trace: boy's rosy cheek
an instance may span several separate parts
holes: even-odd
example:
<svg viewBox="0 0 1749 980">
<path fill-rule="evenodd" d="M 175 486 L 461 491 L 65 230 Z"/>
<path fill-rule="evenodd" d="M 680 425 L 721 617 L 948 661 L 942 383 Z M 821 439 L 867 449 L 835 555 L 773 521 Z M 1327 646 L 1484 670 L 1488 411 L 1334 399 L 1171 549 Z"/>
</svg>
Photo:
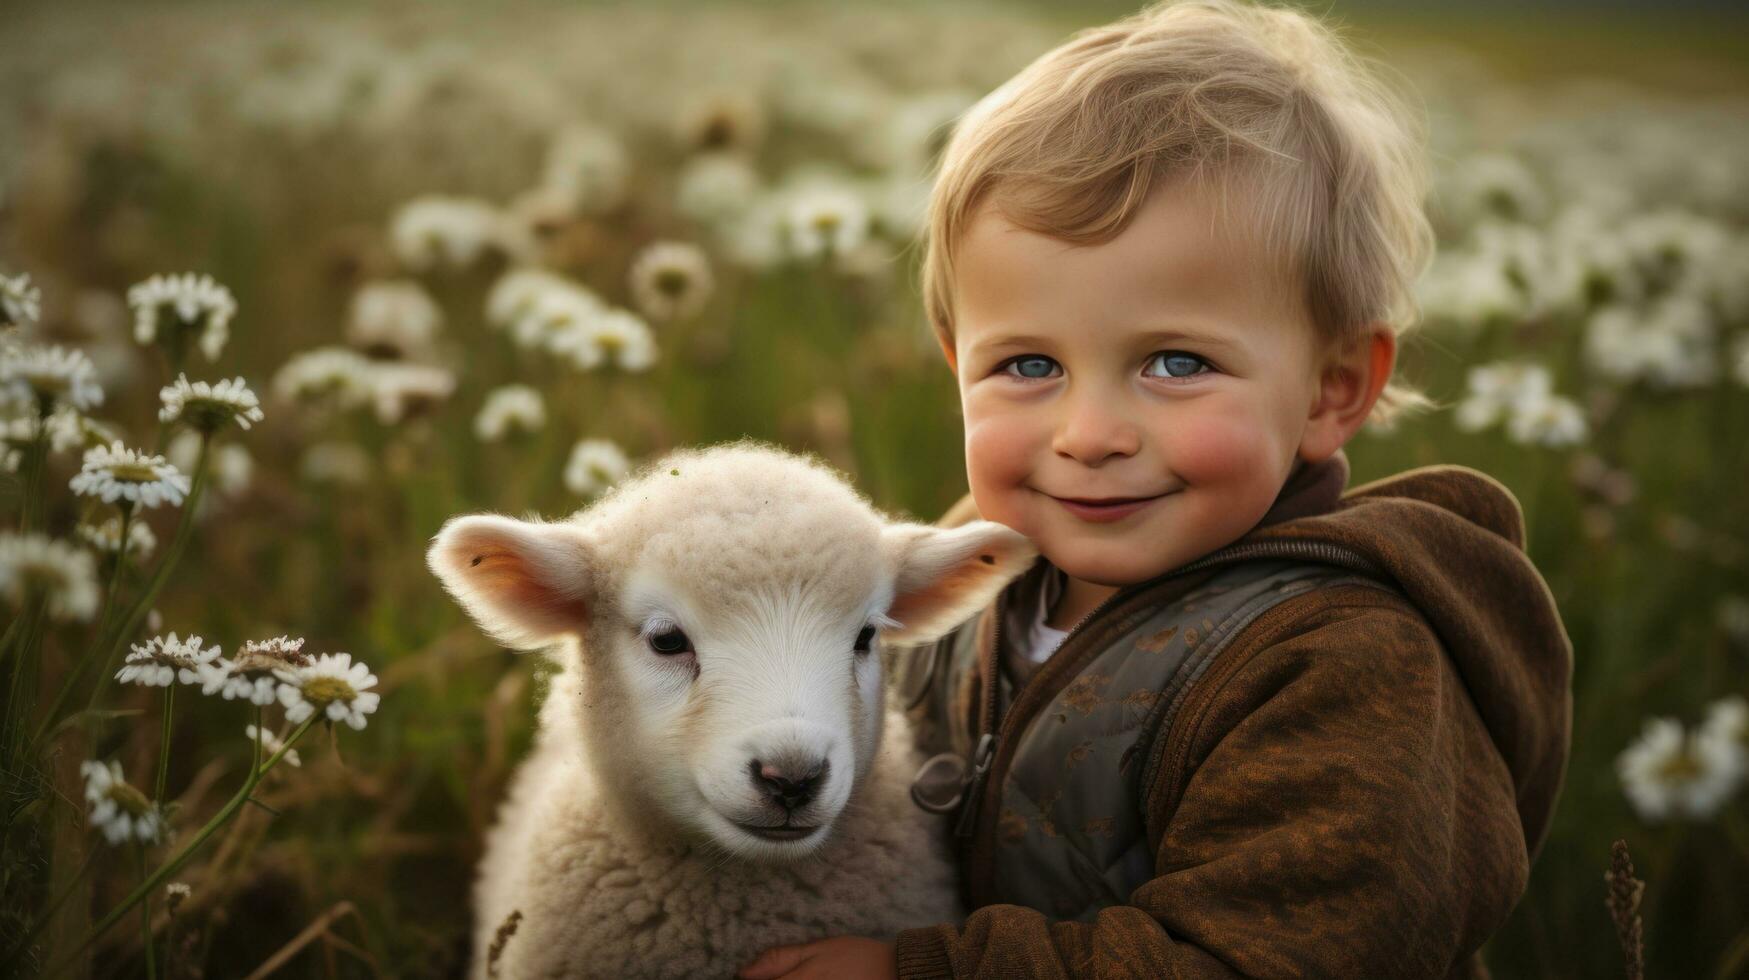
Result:
<svg viewBox="0 0 1749 980">
<path fill-rule="evenodd" d="M 1172 470 L 1191 487 L 1236 488 L 1250 481 L 1266 482 L 1273 476 L 1272 451 L 1277 440 L 1253 419 L 1242 413 L 1211 411 L 1190 419 L 1180 419 L 1165 435 L 1165 452 Z"/>
<path fill-rule="evenodd" d="M 996 416 L 981 419 L 967 418 L 966 459 L 968 480 L 985 517 L 994 520 L 1001 519 L 986 508 L 999 507 L 1007 501 L 985 499 L 986 495 L 1018 493 L 1029 480 L 1034 437 L 1024 420 L 1010 416 Z"/>
</svg>

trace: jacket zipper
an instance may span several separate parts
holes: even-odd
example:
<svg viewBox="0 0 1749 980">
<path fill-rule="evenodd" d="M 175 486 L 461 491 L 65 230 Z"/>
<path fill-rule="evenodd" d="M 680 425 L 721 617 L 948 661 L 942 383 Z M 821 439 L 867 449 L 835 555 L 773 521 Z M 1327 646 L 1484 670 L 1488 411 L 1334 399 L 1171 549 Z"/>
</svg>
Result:
<svg viewBox="0 0 1749 980">
<path fill-rule="evenodd" d="M 991 638 L 987 648 L 979 650 L 981 680 L 979 737 L 974 753 L 973 762 L 955 831 L 957 837 L 964 838 L 971 834 L 989 766 L 993 759 L 996 742 L 996 723 L 999 680 L 995 673 L 996 662 L 999 657 L 1002 624 L 1006 614 L 1006 588 L 997 597 L 993 614 Z"/>
<path fill-rule="evenodd" d="M 980 805 L 1001 745 L 1011 743 L 1036 709 L 1025 716 L 1011 710 L 998 722 L 996 696 L 1001 620 L 1005 610 L 1005 592 L 997 599 L 991 642 L 980 653 L 980 666 L 984 679 L 982 725 L 963 808 L 956 825 L 956 835 L 963 838 L 982 830 L 970 844 L 968 888 L 980 889 L 984 861 L 981 844 L 987 845 L 991 832 Z M 1218 566 L 1267 557 L 1302 558 L 1379 575 L 1379 567 L 1363 554 L 1347 546 L 1325 541 L 1300 539 L 1296 540 L 1254 542 L 1229 546 L 1146 582 L 1124 588 L 1111 595 L 1073 625 L 1051 658 L 1062 656 L 1083 633 L 1083 627 L 1111 607 L 1190 574 Z M 1021 704 L 1021 690 L 1014 691 L 1014 706 Z M 1031 681 L 1043 680 L 1036 672 Z"/>
<path fill-rule="evenodd" d="M 979 651 L 981 672 L 983 681 L 980 735 L 974 755 L 974 762 L 960 815 L 956 824 L 956 835 L 963 838 L 970 836 L 974 828 L 989 768 L 993 761 L 998 740 L 997 699 L 999 683 L 1001 628 L 1005 615 L 1006 589 L 997 599 L 990 642 L 987 648 Z M 1125 594 L 1126 589 L 1120 589 L 1103 600 L 1071 626 L 1056 652 L 1060 653 L 1083 626 Z M 1018 700 L 1019 689 L 1013 693 Z"/>
</svg>

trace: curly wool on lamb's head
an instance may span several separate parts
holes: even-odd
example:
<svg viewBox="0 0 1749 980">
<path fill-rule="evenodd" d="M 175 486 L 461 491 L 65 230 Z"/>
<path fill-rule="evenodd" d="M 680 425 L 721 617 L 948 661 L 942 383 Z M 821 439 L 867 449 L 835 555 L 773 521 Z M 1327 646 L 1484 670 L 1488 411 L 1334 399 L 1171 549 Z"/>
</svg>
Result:
<svg viewBox="0 0 1749 980">
<path fill-rule="evenodd" d="M 626 542 L 622 556 L 631 566 L 659 570 L 677 588 L 696 595 L 714 594 L 727 603 L 751 601 L 807 581 L 813 588 L 838 591 L 840 600 L 870 596 L 883 569 L 876 557 L 886 518 L 836 470 L 815 457 L 794 454 L 750 439 L 705 449 L 680 449 L 652 462 L 576 517 L 602 538 Z"/>
<path fill-rule="evenodd" d="M 491 514 L 454 518 L 437 536 L 427 560 L 446 586 L 489 632 L 515 647 L 537 647 L 561 641 L 562 660 L 579 675 L 580 695 L 555 709 L 578 737 L 605 799 L 653 834 L 683 833 L 743 856 L 768 859 L 803 855 L 821 846 L 873 759 L 884 719 L 880 656 L 873 654 L 876 634 L 908 643 L 932 639 L 971 615 L 1037 556 L 1029 541 L 1012 530 L 984 521 L 948 530 L 890 519 L 824 463 L 747 440 L 723 446 L 676 451 L 648 465 L 598 502 L 561 522 L 519 521 Z"/>
</svg>

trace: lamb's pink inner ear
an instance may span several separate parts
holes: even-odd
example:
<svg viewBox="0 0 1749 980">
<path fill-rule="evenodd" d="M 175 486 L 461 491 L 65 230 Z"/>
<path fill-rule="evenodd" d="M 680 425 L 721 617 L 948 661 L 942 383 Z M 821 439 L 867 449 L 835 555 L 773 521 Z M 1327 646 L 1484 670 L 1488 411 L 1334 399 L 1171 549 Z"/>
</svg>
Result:
<svg viewBox="0 0 1749 980">
<path fill-rule="evenodd" d="M 476 515 L 453 519 L 438 535 L 428 555 L 428 564 L 484 631 L 511 647 L 527 649 L 547 645 L 564 633 L 581 631 L 587 624 L 592 573 L 590 553 L 577 528 L 568 525 L 528 522 L 495 515 Z"/>
<path fill-rule="evenodd" d="M 580 625 L 586 622 L 588 607 L 581 596 L 570 595 L 548 583 L 541 574 L 524 555 L 509 551 L 496 551 L 483 547 L 469 559 L 467 574 L 473 578 L 489 602 L 508 608 L 521 610 L 527 615 L 557 623 L 569 622 Z"/>
<path fill-rule="evenodd" d="M 895 562 L 895 598 L 886 615 L 902 625 L 885 633 L 887 640 L 902 643 L 930 642 L 972 616 L 1036 559 L 1036 549 L 1026 537 L 995 522 L 975 521 L 957 528 L 943 529 L 921 525 L 897 525 L 887 528 L 885 543 Z"/>
</svg>

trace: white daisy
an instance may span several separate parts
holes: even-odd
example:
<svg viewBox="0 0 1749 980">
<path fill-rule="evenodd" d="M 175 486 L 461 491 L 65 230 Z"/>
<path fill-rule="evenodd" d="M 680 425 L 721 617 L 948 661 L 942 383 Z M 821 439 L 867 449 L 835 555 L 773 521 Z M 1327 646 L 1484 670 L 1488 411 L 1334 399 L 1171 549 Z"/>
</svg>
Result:
<svg viewBox="0 0 1749 980">
<path fill-rule="evenodd" d="M 1496 255 L 1484 254 L 1472 249 L 1440 252 L 1415 284 L 1416 301 L 1428 318 L 1465 331 L 1475 331 L 1494 323 L 1520 321 L 1526 313 L 1526 298 L 1510 280 L 1506 270 Z"/>
<path fill-rule="evenodd" d="M 320 710 L 330 722 L 344 721 L 357 731 L 366 726 L 365 716 L 376 710 L 381 696 L 368 690 L 376 685 L 377 679 L 363 663 L 353 664 L 349 653 L 336 654 L 322 654 L 309 666 L 275 669 L 274 674 L 281 682 L 278 692 L 279 700 L 286 710 L 287 719 L 295 724 L 301 723 Z"/>
<path fill-rule="evenodd" d="M 1741 696 L 1730 696 L 1710 704 L 1706 717 L 1695 733 L 1697 742 L 1708 743 L 1710 751 L 1730 759 L 1735 781 L 1739 784 L 1749 777 L 1749 701 Z"/>
<path fill-rule="evenodd" d="M 459 268 L 471 265 L 501 239 L 502 212 L 488 201 L 471 198 L 428 196 L 415 199 L 403 205 L 391 221 L 390 234 L 391 245 L 397 258 L 410 269 L 424 271 L 440 266 Z"/>
<path fill-rule="evenodd" d="M 70 407 L 64 407 L 47 418 L 49 445 L 52 452 L 67 452 L 77 449 L 83 450 L 94 445 L 105 444 L 119 437 L 119 430 L 112 426 L 84 416 Z M 93 441 L 104 435 L 110 435 L 109 439 Z"/>
<path fill-rule="evenodd" d="M 81 764 L 81 773 L 86 780 L 85 796 L 91 807 L 89 817 L 90 823 L 101 828 L 107 841 L 114 846 L 133 840 L 143 844 L 156 844 L 168 838 L 168 828 L 161 809 L 142 793 L 125 782 L 119 762 L 111 760 L 107 764 L 89 760 Z"/>
<path fill-rule="evenodd" d="M 1583 412 L 1576 402 L 1562 397 L 1550 395 L 1534 402 L 1520 402 L 1515 405 L 1506 426 L 1507 433 L 1513 441 L 1523 444 L 1560 448 L 1581 444 L 1588 437 L 1588 426 Z"/>
<path fill-rule="evenodd" d="M 40 434 L 47 435 L 47 449 L 53 453 L 62 453 L 83 446 L 83 431 L 78 413 L 68 407 L 55 412 L 44 420 L 34 413 L 12 418 L 0 419 L 0 459 L 5 461 L 0 467 L 14 473 L 24 454 L 34 446 Z"/>
<path fill-rule="evenodd" d="M 630 160 L 623 144 L 614 134 L 598 127 L 578 125 L 567 128 L 557 134 L 549 148 L 545 163 L 543 185 L 567 193 L 575 209 L 587 213 L 599 213 L 616 207 L 624 199 L 630 172 Z"/>
<path fill-rule="evenodd" d="M 584 336 L 588 323 L 607 310 L 607 306 L 588 290 L 579 289 L 547 290 L 534 298 L 527 311 L 512 321 L 509 327 L 513 342 L 524 349 L 539 350 L 570 357 L 582 371 L 591 369 L 601 363 L 600 351 L 592 344 L 575 343 Z M 593 363 L 583 364 L 578 357 L 593 358 Z M 570 351 L 574 345 L 579 352 Z"/>
<path fill-rule="evenodd" d="M 955 88 L 923 93 L 889 105 L 879 123 L 861 130 L 860 151 L 862 158 L 877 168 L 903 177 L 928 173 L 951 133 L 955 121 L 977 102 L 978 94 L 965 89 Z"/>
<path fill-rule="evenodd" d="M 0 593 L 14 608 L 22 609 L 28 596 L 46 596 L 48 615 L 59 620 L 89 621 L 96 612 L 100 599 L 94 559 L 90 552 L 38 533 L 18 534 L 0 532 Z"/>
<path fill-rule="evenodd" d="M 452 372 L 435 366 L 397 362 L 373 362 L 366 373 L 378 420 L 385 425 L 395 425 L 406 419 L 426 412 L 453 394 L 456 382 Z"/>
<path fill-rule="evenodd" d="M 1647 720 L 1642 736 L 1621 753 L 1615 766 L 1630 802 L 1644 820 L 1661 820 L 1672 816 L 1699 819 L 1709 818 L 1718 810 L 1735 786 L 1737 759 L 1720 739 L 1695 739 L 1686 735 L 1680 723 L 1667 717 Z"/>
<path fill-rule="evenodd" d="M 1532 362 L 1498 362 L 1471 368 L 1468 374 L 1468 395 L 1455 409 L 1456 426 L 1465 431 L 1479 431 L 1497 424 L 1502 417 L 1512 415 L 1519 406 L 1533 407 L 1549 399 L 1552 391 L 1552 376 L 1545 366 Z"/>
<path fill-rule="evenodd" d="M 555 352 L 569 353 L 578 369 L 587 369 L 586 364 L 611 363 L 623 371 L 636 372 L 647 370 L 656 362 L 658 351 L 653 332 L 643 320 L 626 310 L 610 309 L 582 321 L 577 331 L 561 347 L 555 346 Z M 592 347 L 595 355 L 588 353 Z"/>
<path fill-rule="evenodd" d="M 64 409 L 49 418 L 51 446 L 57 451 L 69 451 L 73 449 L 88 449 L 108 445 L 123 438 L 123 432 L 117 426 L 81 414 L 71 409 Z"/>
<path fill-rule="evenodd" d="M 174 345 L 182 343 L 181 337 L 172 337 L 171 331 L 198 334 L 198 345 L 209 362 L 217 359 L 229 337 L 229 323 L 238 307 L 230 291 L 209 276 L 187 273 L 182 275 L 154 276 L 131 287 L 128 292 L 128 302 L 135 312 L 135 340 L 142 344 L 157 342 Z"/>
<path fill-rule="evenodd" d="M 583 496 L 591 496 L 601 492 L 625 478 L 630 469 L 629 460 L 623 451 L 611 441 L 602 439 L 586 439 L 577 443 L 570 454 L 563 475 L 565 486 L 574 493 Z"/>
<path fill-rule="evenodd" d="M 660 321 L 691 318 L 703 309 L 713 289 L 713 281 L 709 262 L 704 252 L 695 245 L 677 242 L 657 242 L 646 248 L 632 264 L 629 274 L 631 291 L 643 313 L 652 319 Z"/>
<path fill-rule="evenodd" d="M 1471 155 L 1456 166 L 1442 169 L 1439 196 L 1449 221 L 1466 227 L 1487 219 L 1521 222 L 1541 220 L 1548 211 L 1548 196 L 1535 175 L 1519 156 L 1500 153 L 1484 152 Z"/>
<path fill-rule="evenodd" d="M 121 549 L 120 537 L 122 520 L 119 515 L 111 515 L 100 524 L 80 523 L 75 528 L 75 535 L 98 551 L 113 555 Z M 140 561 L 146 560 L 155 549 L 157 541 L 154 533 L 145 521 L 137 520 L 129 523 L 127 553 Z"/>
<path fill-rule="evenodd" d="M 1600 309 L 1586 326 L 1584 352 L 1591 365 L 1604 375 L 1627 382 L 1643 380 L 1664 388 L 1700 387 L 1711 383 L 1717 377 L 1719 366 L 1716 351 L 1714 318 L 1703 302 L 1688 294 L 1672 293 L 1645 307 L 1614 305 Z"/>
<path fill-rule="evenodd" d="M 129 504 L 152 508 L 164 503 L 180 506 L 190 489 L 190 478 L 171 465 L 160 455 L 148 455 L 125 447 L 118 441 L 107 447 L 98 447 L 85 452 L 81 471 L 71 479 L 69 486 L 77 494 L 96 497 L 108 503 L 126 500 Z"/>
<path fill-rule="evenodd" d="M 80 351 L 54 346 L 27 345 L 0 351 L 0 399 L 35 405 L 41 410 L 51 411 L 65 405 L 82 412 L 103 403 L 104 394 L 96 379 L 95 369 L 89 358 Z"/>
<path fill-rule="evenodd" d="M 219 661 L 221 649 L 217 644 L 203 649 L 201 636 L 191 635 L 185 640 L 179 640 L 175 632 L 164 636 L 154 637 L 144 644 L 133 644 L 115 679 L 119 682 L 150 686 L 168 686 L 174 681 L 192 685 L 202 681 L 202 668 L 211 666 Z"/>
<path fill-rule="evenodd" d="M 787 200 L 781 193 L 767 193 L 761 195 L 731 219 L 719 224 L 716 228 L 719 243 L 726 257 L 740 266 L 757 270 L 771 269 L 790 259 L 787 243 Z"/>
<path fill-rule="evenodd" d="M 785 213 L 786 227 L 790 252 L 793 256 L 804 259 L 846 253 L 860 244 L 868 232 L 869 214 L 867 206 L 861 197 L 849 188 L 821 184 L 800 189 L 789 201 Z"/>
<path fill-rule="evenodd" d="M 272 673 L 275 669 L 304 667 L 313 663 L 312 658 L 302 652 L 303 639 L 282 636 L 271 639 L 245 642 L 231 660 L 219 660 L 197 670 L 204 695 L 218 694 L 227 700 L 244 700 L 263 706 L 273 703 L 277 698 L 278 685 Z"/>
<path fill-rule="evenodd" d="M 556 273 L 540 268 L 524 267 L 508 271 L 495 281 L 485 300 L 485 313 L 488 323 L 495 327 L 507 327 L 532 312 L 543 295 L 549 293 L 563 293 L 574 290 L 588 294 L 581 286 Z"/>
<path fill-rule="evenodd" d="M 264 418 L 257 396 L 247 386 L 243 378 L 238 377 L 209 384 L 205 381 L 189 382 L 185 374 L 180 374 L 175 382 L 160 390 L 161 405 L 159 421 L 172 425 L 182 422 L 201 432 L 210 434 L 227 425 L 234 424 L 246 430 Z"/>
<path fill-rule="evenodd" d="M 254 671 L 270 671 L 276 668 L 294 668 L 310 666 L 313 662 L 312 657 L 302 651 L 305 639 L 282 635 L 268 639 L 247 641 L 238 650 L 234 659 L 236 669 L 247 672 Z"/>
<path fill-rule="evenodd" d="M 475 434 L 483 441 L 494 442 L 501 440 L 508 434 L 531 433 L 541 428 L 545 422 L 544 404 L 538 391 L 527 385 L 513 384 L 500 387 L 490 392 L 474 421 Z"/>
<path fill-rule="evenodd" d="M 350 349 L 332 346 L 305 351 L 287 360 L 275 374 L 273 388 L 277 396 L 285 401 L 311 402 L 332 400 L 342 408 L 350 408 L 362 404 L 369 399 L 371 390 L 368 375 L 371 363 L 364 355 Z"/>
<path fill-rule="evenodd" d="M 284 763 L 294 767 L 301 767 L 301 760 L 296 749 L 285 749 L 285 745 L 281 738 L 273 732 L 264 728 L 259 729 L 252 724 L 245 727 L 245 734 L 252 744 L 259 739 L 262 749 L 263 761 L 284 749 L 284 755 L 280 758 Z"/>
<path fill-rule="evenodd" d="M 739 216 L 757 199 L 761 191 L 760 179 L 752 167 L 739 156 L 727 153 L 709 153 L 694 157 L 684 165 L 678 176 L 675 206 L 681 213 L 698 222 L 713 225 L 722 224 Z"/>
<path fill-rule="evenodd" d="M 41 306 L 41 293 L 39 288 L 32 284 L 28 272 L 10 277 L 0 274 L 0 328 L 29 326 L 40 320 Z"/>
<path fill-rule="evenodd" d="M 346 340 L 369 355 L 389 358 L 409 358 L 429 352 L 443 321 L 442 310 L 423 287 L 414 280 L 391 280 L 367 283 L 356 292 L 351 300 L 346 328 Z"/>
</svg>

